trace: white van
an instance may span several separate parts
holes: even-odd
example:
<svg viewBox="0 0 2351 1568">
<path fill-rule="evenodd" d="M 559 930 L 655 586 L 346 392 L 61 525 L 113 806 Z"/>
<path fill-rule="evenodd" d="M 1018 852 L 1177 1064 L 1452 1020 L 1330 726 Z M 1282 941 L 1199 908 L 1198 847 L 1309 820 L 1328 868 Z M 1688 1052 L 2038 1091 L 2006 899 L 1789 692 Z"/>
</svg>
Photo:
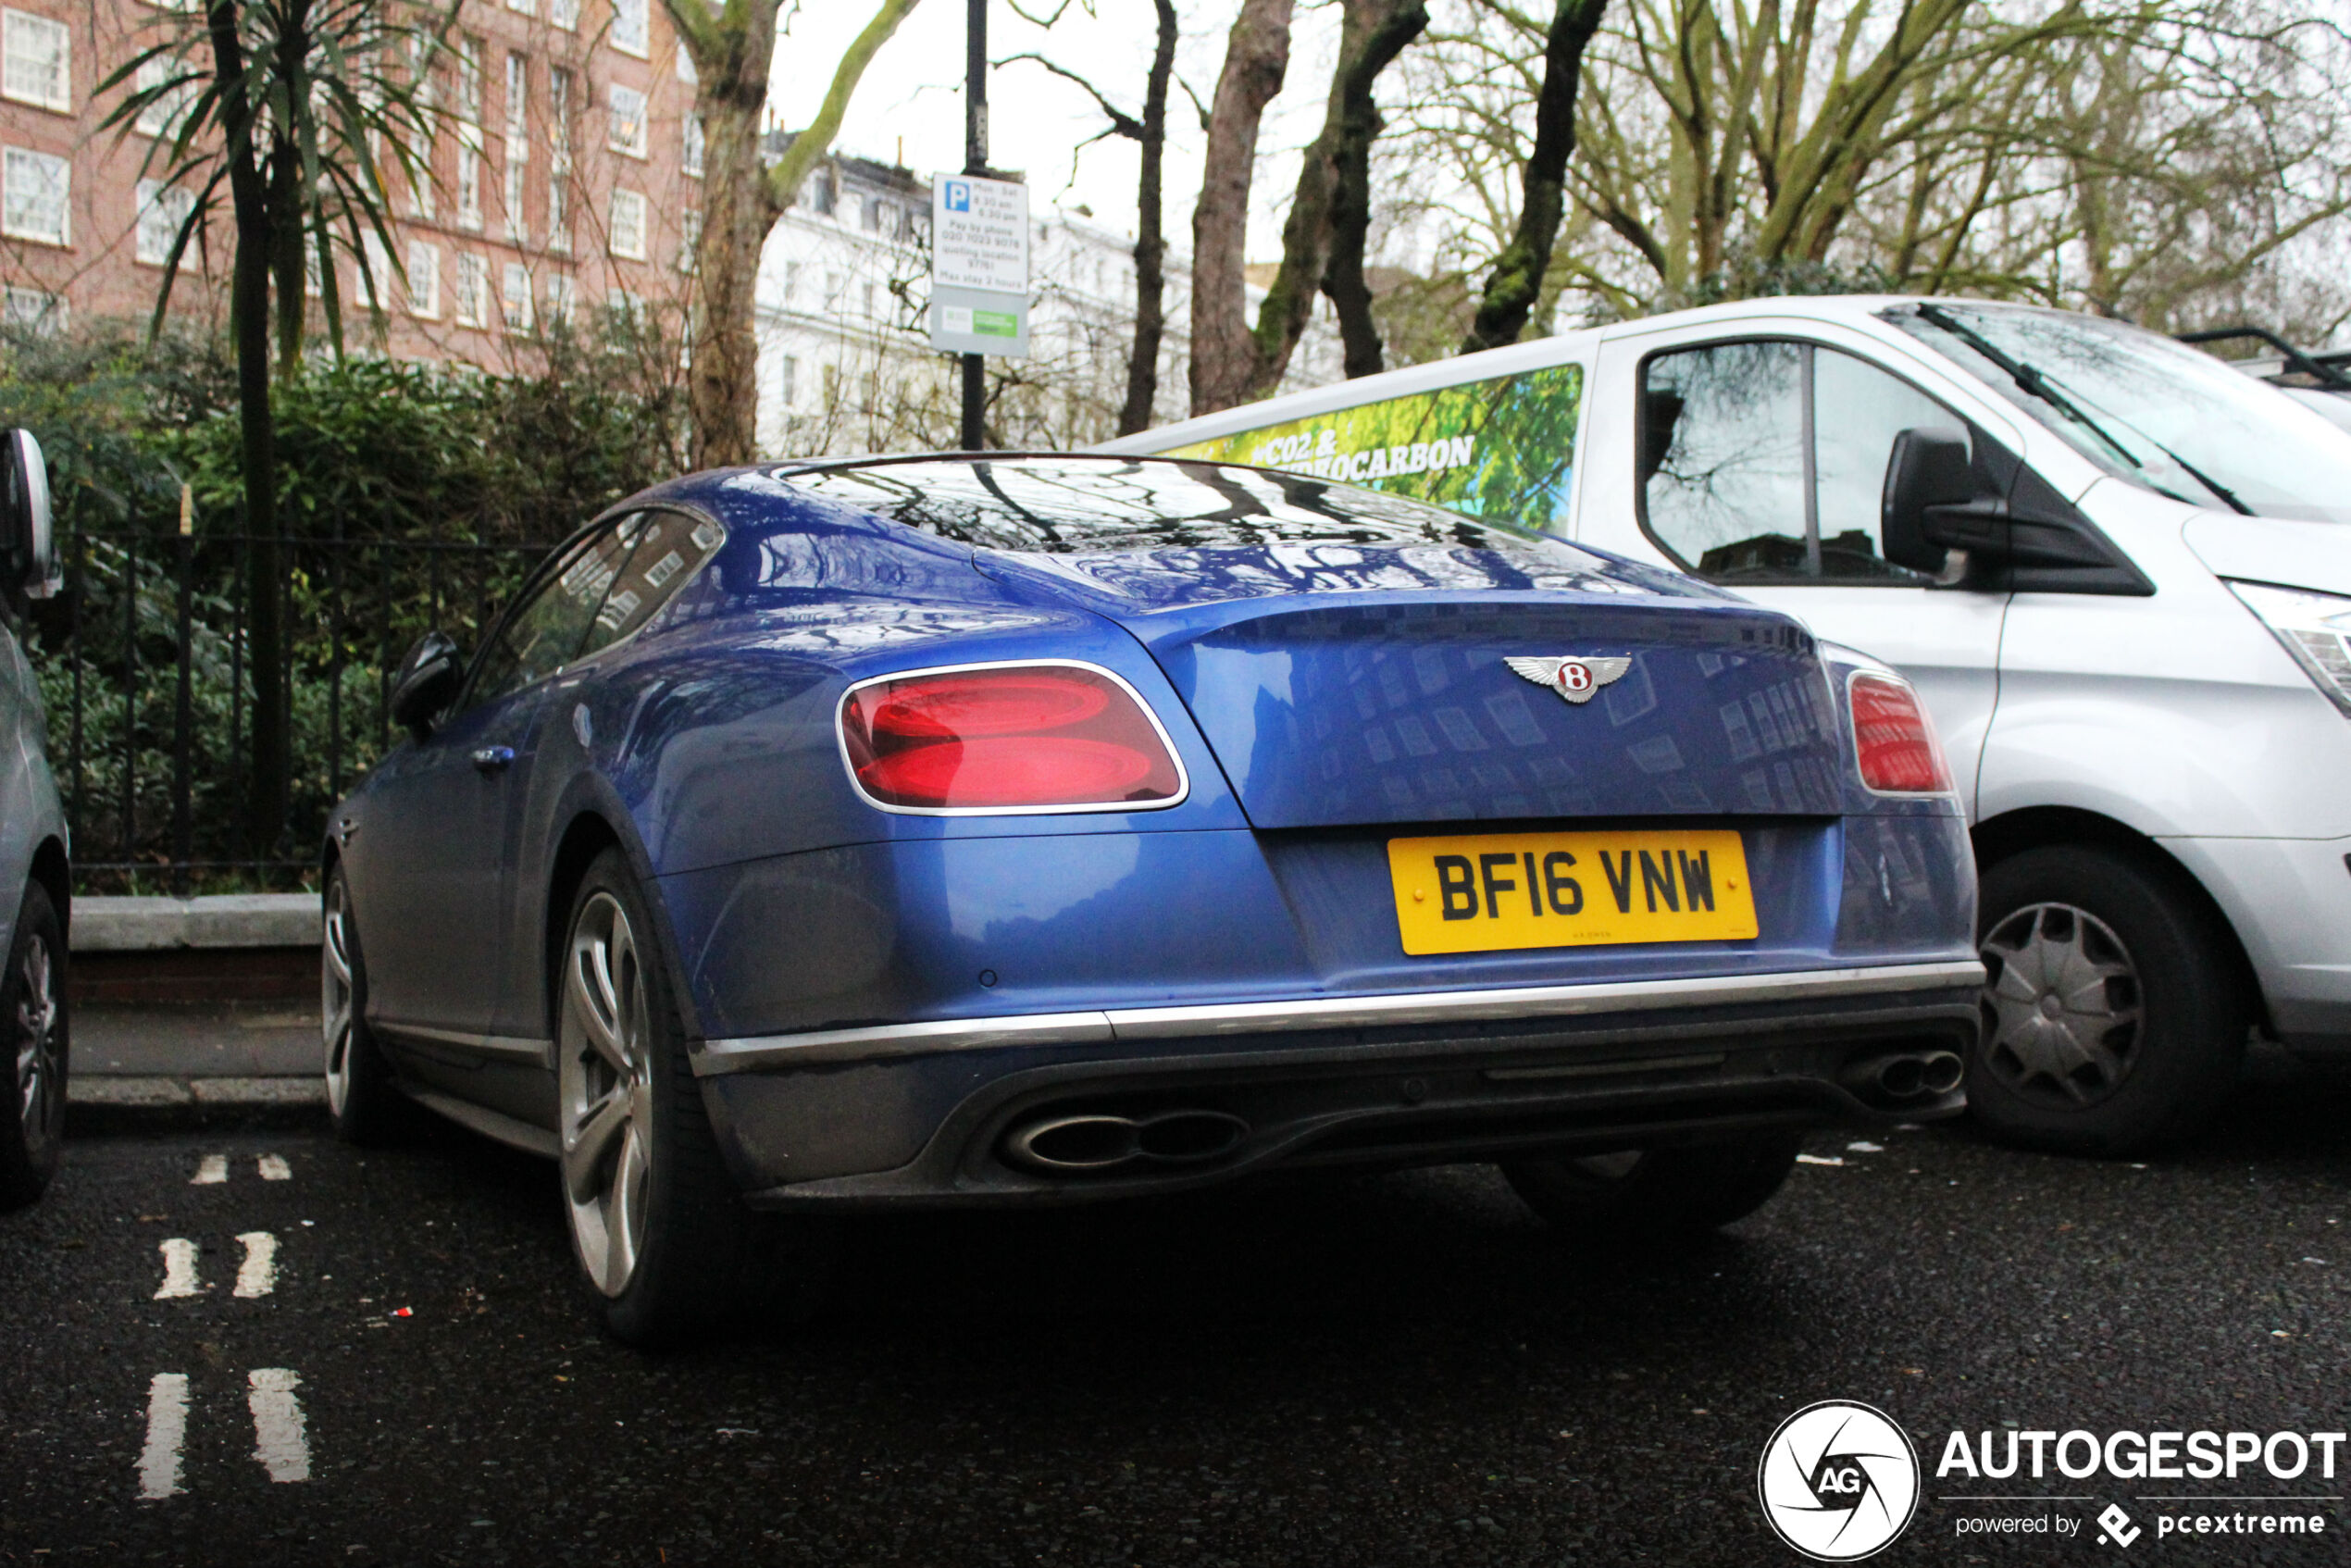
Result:
<svg viewBox="0 0 2351 1568">
<path fill-rule="evenodd" d="M 1229 410 L 1111 443 L 1109 450 L 1206 455 L 1396 490 L 1706 578 L 1897 665 L 1926 694 L 1966 799 L 1982 874 L 1986 1028 L 1967 1088 L 1979 1118 L 2011 1140 L 2116 1154 L 2183 1136 L 2216 1107 L 2233 1079 L 2251 1027 L 2311 1058 L 2351 1058 L 2351 435 L 2287 394 L 2170 340 L 2106 318 L 1952 299 L 1774 298 L 1694 310 L 1471 355 Z"/>
</svg>

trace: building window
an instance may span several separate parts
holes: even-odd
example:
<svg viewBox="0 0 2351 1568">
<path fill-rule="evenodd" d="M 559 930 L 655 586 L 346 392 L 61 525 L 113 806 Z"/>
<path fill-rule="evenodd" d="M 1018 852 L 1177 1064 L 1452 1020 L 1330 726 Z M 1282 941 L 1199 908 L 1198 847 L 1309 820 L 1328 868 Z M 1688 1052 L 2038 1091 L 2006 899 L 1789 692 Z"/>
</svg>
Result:
<svg viewBox="0 0 2351 1568">
<path fill-rule="evenodd" d="M 802 264 L 798 261 L 787 261 L 784 268 L 783 305 L 789 309 L 795 305 L 800 291 L 800 284 Z"/>
<path fill-rule="evenodd" d="M 461 38 L 456 46 L 456 89 L 454 109 L 457 119 L 479 127 L 483 118 L 483 93 L 482 64 L 484 45 L 480 38 L 468 35 Z"/>
<path fill-rule="evenodd" d="M 867 198 L 863 202 L 861 215 L 861 226 L 866 232 L 879 232 L 882 226 L 882 204 L 877 198 Z"/>
<path fill-rule="evenodd" d="M 390 254 L 380 235 L 371 231 L 363 233 L 356 293 L 372 313 L 390 305 L 394 273 Z"/>
<path fill-rule="evenodd" d="M 701 178 L 704 173 L 706 144 L 704 127 L 701 117 L 688 112 L 681 119 L 682 148 L 681 155 L 681 171 L 689 177 Z"/>
<path fill-rule="evenodd" d="M 412 217 L 427 220 L 434 219 L 436 207 L 435 180 L 433 170 L 433 143 L 429 137 L 420 138 L 414 148 L 415 165 L 407 170 L 409 212 Z"/>
<path fill-rule="evenodd" d="M 160 181 L 142 179 L 136 185 L 137 217 L 135 238 L 135 261 L 145 265 L 163 266 L 170 261 L 180 232 L 193 209 L 193 193 L 167 186 Z"/>
<path fill-rule="evenodd" d="M 690 209 L 682 214 L 680 225 L 680 241 L 677 265 L 679 271 L 690 275 L 698 271 L 698 251 L 703 225 L 703 213 Z"/>
<path fill-rule="evenodd" d="M 504 202 L 505 231 L 508 238 L 517 243 L 528 243 L 527 206 L 527 165 L 518 160 L 509 162 L 505 167 Z"/>
<path fill-rule="evenodd" d="M 576 287 L 574 280 L 568 275 L 558 274 L 546 279 L 544 290 L 546 317 L 552 323 L 568 327 L 573 319 L 576 303 Z"/>
<path fill-rule="evenodd" d="M 421 241 L 410 241 L 406 255 L 406 286 L 407 306 L 411 315 L 427 319 L 438 318 L 441 309 L 439 284 L 440 252 L 436 245 Z"/>
<path fill-rule="evenodd" d="M 641 158 L 649 155 L 646 109 L 646 93 L 614 82 L 608 89 L 610 112 L 608 144 L 612 150 Z"/>
<path fill-rule="evenodd" d="M 457 222 L 460 227 L 479 230 L 483 225 L 480 183 L 480 156 L 476 147 L 461 135 L 456 156 L 456 178 Z M 460 126 L 462 131 L 472 128 Z"/>
<path fill-rule="evenodd" d="M 699 80 L 698 70 L 686 42 L 681 38 L 678 41 L 675 50 L 674 68 L 677 81 L 689 85 L 698 85 Z"/>
<path fill-rule="evenodd" d="M 460 325 L 478 327 L 487 325 L 488 263 L 482 256 L 461 251 L 456 257 L 455 300 L 454 304 L 455 318 Z"/>
<path fill-rule="evenodd" d="M 520 262 L 510 262 L 504 265 L 501 303 L 504 327 L 511 332 L 521 333 L 529 331 L 533 324 L 531 283 L 528 268 Z"/>
<path fill-rule="evenodd" d="M 795 355 L 782 355 L 779 383 L 780 404 L 787 410 L 796 406 L 797 401 L 799 361 Z"/>
<path fill-rule="evenodd" d="M 871 281 L 861 284 L 861 301 L 863 314 L 868 317 L 876 316 L 876 287 Z"/>
<path fill-rule="evenodd" d="M 9 99 L 64 113 L 71 113 L 70 31 L 65 23 L 8 8 L 3 14 L 6 28 L 0 30 L 0 50 L 5 50 L 5 71 L 0 71 L 0 93 Z"/>
<path fill-rule="evenodd" d="M 70 243 L 68 217 L 71 165 L 67 158 L 8 146 L 0 156 L 0 233 L 15 238 L 63 246 Z"/>
<path fill-rule="evenodd" d="M 836 190 L 829 171 L 817 173 L 810 182 L 808 205 L 815 212 L 823 216 L 832 216 L 836 207 Z"/>
<path fill-rule="evenodd" d="M 7 286 L 0 296 L 0 318 L 9 328 L 49 335 L 63 332 L 68 323 L 68 306 L 60 296 L 35 289 Z"/>
<path fill-rule="evenodd" d="M 168 137 L 176 133 L 180 120 L 202 88 L 185 63 L 156 56 L 142 62 L 135 76 L 135 89 L 141 93 L 157 92 L 140 110 L 134 121 L 134 131 L 149 136 Z"/>
<path fill-rule="evenodd" d="M 528 155 L 528 97 L 529 67 L 527 57 L 519 53 L 508 53 L 505 64 L 504 136 L 507 144 L 506 155 L 510 160 L 525 159 Z"/>
<path fill-rule="evenodd" d="M 536 0 L 504 0 L 507 8 L 519 14 L 529 16 L 536 14 Z"/>
<path fill-rule="evenodd" d="M 645 198 L 641 193 L 616 188 L 610 198 L 609 250 L 616 256 L 641 261 L 646 258 L 647 209 Z"/>
<path fill-rule="evenodd" d="M 576 31 L 580 14 L 580 0 L 548 0 L 548 18 L 553 26 L 565 31 Z"/>
<path fill-rule="evenodd" d="M 572 249 L 572 238 L 568 219 L 568 177 L 562 172 L 551 172 L 548 183 L 548 207 L 549 228 L 547 244 L 551 250 L 566 254 Z"/>
<path fill-rule="evenodd" d="M 623 52 L 642 58 L 649 56 L 649 0 L 615 0 L 615 18 L 610 35 L 612 46 Z"/>
<path fill-rule="evenodd" d="M 827 311 L 838 313 L 841 305 L 843 280 L 840 272 L 828 270 L 825 275 L 823 305 Z"/>
</svg>

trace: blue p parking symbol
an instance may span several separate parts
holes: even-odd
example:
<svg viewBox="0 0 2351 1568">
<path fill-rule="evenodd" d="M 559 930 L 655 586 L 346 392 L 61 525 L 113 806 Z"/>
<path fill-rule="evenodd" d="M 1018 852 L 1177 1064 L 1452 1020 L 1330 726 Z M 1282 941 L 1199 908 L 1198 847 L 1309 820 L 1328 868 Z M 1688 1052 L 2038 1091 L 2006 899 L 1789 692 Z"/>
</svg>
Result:
<svg viewBox="0 0 2351 1568">
<path fill-rule="evenodd" d="M 952 180 L 945 185 L 944 204 L 946 210 L 952 212 L 967 212 L 971 210 L 971 187 L 966 181 Z"/>
</svg>

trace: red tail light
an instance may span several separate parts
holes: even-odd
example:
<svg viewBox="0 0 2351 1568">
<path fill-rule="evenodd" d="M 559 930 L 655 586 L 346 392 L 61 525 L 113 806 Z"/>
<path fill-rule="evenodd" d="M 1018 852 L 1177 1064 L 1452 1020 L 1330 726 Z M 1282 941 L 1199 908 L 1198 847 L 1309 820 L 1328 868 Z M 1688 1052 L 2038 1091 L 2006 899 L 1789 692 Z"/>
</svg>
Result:
<svg viewBox="0 0 2351 1568">
<path fill-rule="evenodd" d="M 1158 727 L 1133 692 L 1107 673 L 1076 666 L 1030 666 L 974 668 L 887 678 L 854 688 L 843 704 L 840 721 L 849 765 L 860 787 L 877 803 L 904 810 L 1031 810 L 1169 803 L 1184 792 L 1183 775 Z"/>
<path fill-rule="evenodd" d="M 1954 789 L 1939 742 L 1913 689 L 1908 683 L 1886 675 L 1864 671 L 1851 677 L 1849 691 L 1860 774 L 1865 786 L 1874 791 L 1892 793 L 1944 793 Z"/>
</svg>

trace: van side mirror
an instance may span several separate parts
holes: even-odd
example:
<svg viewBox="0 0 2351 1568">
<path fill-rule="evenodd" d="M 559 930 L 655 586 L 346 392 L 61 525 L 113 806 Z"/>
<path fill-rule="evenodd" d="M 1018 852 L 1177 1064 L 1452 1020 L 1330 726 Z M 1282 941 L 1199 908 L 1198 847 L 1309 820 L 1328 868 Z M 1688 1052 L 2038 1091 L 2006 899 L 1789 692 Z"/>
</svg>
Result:
<svg viewBox="0 0 2351 1568">
<path fill-rule="evenodd" d="M 54 533 L 48 470 L 40 443 L 30 430 L 11 428 L 0 439 L 0 553 L 5 553 L 7 567 L 6 588 L 31 600 L 54 597 L 61 585 L 62 570 Z"/>
<path fill-rule="evenodd" d="M 1882 495 L 1881 529 L 1883 554 L 1887 562 L 1934 576 L 1945 570 L 1948 550 L 1959 549 L 1991 559 L 2006 556 L 2009 531 L 2007 501 L 1974 469 L 1966 441 L 1941 429 L 1913 428 L 1899 432 L 1891 446 Z"/>
<path fill-rule="evenodd" d="M 420 741 L 429 734 L 435 719 L 456 699 L 466 671 L 454 641 L 437 629 L 421 636 L 404 658 L 393 682 L 389 700 L 392 717 Z"/>
</svg>

